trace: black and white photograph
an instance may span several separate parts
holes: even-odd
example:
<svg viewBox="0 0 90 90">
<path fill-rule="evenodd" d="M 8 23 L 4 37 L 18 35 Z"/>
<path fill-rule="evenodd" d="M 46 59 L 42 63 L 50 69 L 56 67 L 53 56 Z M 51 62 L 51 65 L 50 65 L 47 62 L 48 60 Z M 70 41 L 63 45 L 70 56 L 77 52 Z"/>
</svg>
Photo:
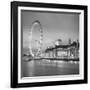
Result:
<svg viewBox="0 0 90 90">
<path fill-rule="evenodd" d="M 21 73 L 22 77 L 27 77 L 42 76 L 61 75 L 70 75 L 79 74 L 79 53 L 80 49 L 79 34 L 79 14 L 77 13 L 64 13 L 62 12 L 58 13 L 42 12 L 26 10 L 27 11 L 23 10 L 21 12 L 21 21 L 22 41 L 22 47 L 21 51 L 22 51 L 21 69 Z"/>
<path fill-rule="evenodd" d="M 87 71 L 86 67 L 87 61 L 83 60 L 86 58 L 87 60 L 87 57 L 85 57 L 85 53 L 87 53 L 87 38 L 85 42 L 86 35 L 86 30 L 85 32 L 86 26 L 86 15 L 87 15 L 85 6 L 77 6 L 73 9 L 73 5 L 71 5 L 72 8 L 68 7 L 70 5 L 64 5 L 65 7 L 64 9 L 62 4 L 59 8 L 58 3 L 54 8 L 52 4 L 41 4 L 40 8 L 38 5 L 40 4 L 36 3 L 29 3 L 28 5 L 28 2 L 24 4 L 23 2 L 21 3 L 16 2 L 15 5 L 17 6 L 16 10 L 13 6 L 13 10 L 15 10 L 15 12 L 11 11 L 13 12 L 13 17 L 15 21 L 13 28 L 16 26 L 17 27 L 13 30 L 17 30 L 18 35 L 13 38 L 17 37 L 16 40 L 17 43 L 14 42 L 13 46 L 15 43 L 16 45 L 17 46 L 13 49 L 16 50 L 16 51 L 14 57 L 15 57 L 17 61 L 13 61 L 14 67 L 13 65 L 13 73 L 17 72 L 16 76 L 13 76 L 13 78 L 16 77 L 17 79 L 15 83 L 17 82 L 18 85 L 23 86 L 24 83 L 27 87 L 31 83 L 38 83 L 31 86 L 38 85 L 39 85 L 38 82 L 43 84 L 40 85 L 45 85 L 45 82 L 47 83 L 46 85 L 50 85 L 46 82 L 57 82 L 57 81 L 62 84 L 62 82 L 69 83 L 75 83 L 74 81 L 75 79 L 77 83 L 81 83 L 85 82 L 88 80 L 85 81 L 85 77 L 87 78 Z M 55 83 L 51 84 L 52 85 L 56 85 Z M 14 15 L 16 12 L 17 16 Z M 15 20 L 14 16 L 17 18 Z M 17 69 L 14 68 L 15 66 Z M 15 56 L 16 54 L 17 58 Z M 22 6 L 25 5 L 24 7 Z M 86 71 L 86 76 L 85 74 Z M 71 81 L 73 82 L 68 82 Z"/>
</svg>

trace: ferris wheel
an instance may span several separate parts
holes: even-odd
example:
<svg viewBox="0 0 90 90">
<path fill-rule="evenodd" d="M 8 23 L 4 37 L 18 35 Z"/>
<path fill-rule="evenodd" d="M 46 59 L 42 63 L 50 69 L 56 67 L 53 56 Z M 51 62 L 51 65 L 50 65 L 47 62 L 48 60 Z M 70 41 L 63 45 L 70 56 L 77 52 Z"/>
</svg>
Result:
<svg viewBox="0 0 90 90">
<path fill-rule="evenodd" d="M 29 46 L 30 55 L 33 57 L 37 56 L 35 57 L 40 56 L 41 56 L 42 52 L 43 38 L 43 30 L 41 24 L 39 20 L 34 20 L 36 21 L 32 22 L 32 24 L 30 32 L 29 41 L 30 41 Z M 34 54 L 32 47 L 31 42 L 32 44 L 33 33 L 35 25 L 38 25 L 39 27 L 39 29 L 35 29 L 39 31 L 40 35 L 39 36 L 39 40 L 35 40 L 37 48 L 36 54 L 35 52 Z"/>
</svg>

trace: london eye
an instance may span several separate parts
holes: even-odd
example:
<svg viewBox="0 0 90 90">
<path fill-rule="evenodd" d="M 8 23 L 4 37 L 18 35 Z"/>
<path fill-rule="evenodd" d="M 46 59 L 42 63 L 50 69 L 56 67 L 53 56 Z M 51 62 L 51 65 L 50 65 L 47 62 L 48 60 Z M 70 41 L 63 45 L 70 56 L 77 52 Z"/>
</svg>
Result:
<svg viewBox="0 0 90 90">
<path fill-rule="evenodd" d="M 39 20 L 34 20 L 36 21 L 32 22 L 32 25 L 30 30 L 30 34 L 29 41 L 30 41 L 29 46 L 30 55 L 33 57 L 38 57 L 39 56 L 40 57 L 42 53 L 42 49 L 43 41 L 43 31 L 42 26 Z M 38 30 L 38 31 L 40 35 L 39 36 L 39 40 L 35 40 L 35 43 L 37 44 L 35 44 L 37 48 L 36 49 L 35 51 L 37 52 L 35 54 L 33 50 L 31 43 L 32 45 L 32 40 L 34 36 L 33 37 L 33 32 L 34 30 Z M 35 29 L 35 25 L 36 25 L 40 28 L 36 29 Z"/>
</svg>

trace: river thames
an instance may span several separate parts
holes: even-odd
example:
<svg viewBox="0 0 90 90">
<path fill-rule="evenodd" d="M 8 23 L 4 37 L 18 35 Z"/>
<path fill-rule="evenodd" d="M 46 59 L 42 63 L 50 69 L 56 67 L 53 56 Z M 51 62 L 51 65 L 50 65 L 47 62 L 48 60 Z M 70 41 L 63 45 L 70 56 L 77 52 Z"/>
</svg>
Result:
<svg viewBox="0 0 90 90">
<path fill-rule="evenodd" d="M 46 76 L 61 75 L 70 75 L 79 74 L 79 61 L 65 61 L 61 60 L 63 61 L 57 60 L 49 60 L 43 59 L 45 60 L 34 60 L 28 61 L 22 60 L 21 69 L 21 73 L 22 77 L 29 77 L 42 76 Z"/>
</svg>

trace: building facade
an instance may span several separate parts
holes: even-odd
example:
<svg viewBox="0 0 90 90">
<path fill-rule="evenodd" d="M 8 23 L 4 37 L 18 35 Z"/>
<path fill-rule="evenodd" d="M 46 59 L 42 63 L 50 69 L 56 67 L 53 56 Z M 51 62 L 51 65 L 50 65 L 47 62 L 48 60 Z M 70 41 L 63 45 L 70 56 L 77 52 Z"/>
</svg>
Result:
<svg viewBox="0 0 90 90">
<path fill-rule="evenodd" d="M 45 57 L 50 58 L 73 58 L 74 59 L 79 58 L 79 43 L 77 43 L 73 42 L 72 44 L 64 45 L 60 45 L 53 47 L 48 47 L 45 51 Z"/>
</svg>

